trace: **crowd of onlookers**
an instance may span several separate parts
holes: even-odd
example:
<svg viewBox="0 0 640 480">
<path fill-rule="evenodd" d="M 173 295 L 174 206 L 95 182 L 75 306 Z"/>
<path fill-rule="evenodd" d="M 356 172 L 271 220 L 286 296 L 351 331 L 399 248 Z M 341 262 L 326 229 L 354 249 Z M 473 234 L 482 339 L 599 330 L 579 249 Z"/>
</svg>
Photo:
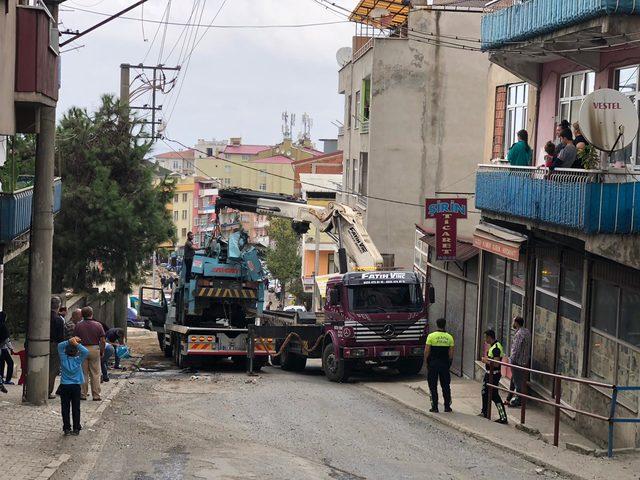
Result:
<svg viewBox="0 0 640 480">
<path fill-rule="evenodd" d="M 548 141 L 545 145 L 544 149 L 545 153 L 543 166 L 547 167 L 551 170 L 558 168 L 571 168 L 580 169 L 584 167 L 580 156 L 580 152 L 585 149 L 589 143 L 582 134 L 579 123 L 575 122 L 573 126 L 566 120 L 562 120 L 556 127 L 556 137 L 554 141 Z M 512 145 L 508 152 L 507 159 L 510 165 L 515 166 L 531 166 L 533 163 L 533 151 L 529 144 L 529 136 L 527 130 L 520 130 L 517 134 L 517 142 Z"/>
<path fill-rule="evenodd" d="M 49 365 L 49 400 L 60 396 L 64 434 L 78 435 L 81 428 L 80 419 L 80 402 L 87 399 L 90 385 L 92 401 L 101 401 L 101 383 L 109 381 L 110 359 L 114 359 L 113 369 L 120 369 L 120 357 L 118 347 L 124 345 L 124 329 L 110 327 L 94 318 L 92 308 L 87 306 L 81 309 L 74 309 L 69 316 L 66 307 L 62 307 L 60 297 L 52 297 L 51 302 Z M 6 314 L 0 311 L 0 391 L 7 393 L 5 385 L 14 385 L 12 353 L 20 356 L 22 367 L 22 376 L 17 384 L 23 385 L 26 368 L 26 351 L 14 352 L 6 321 Z M 55 389 L 56 379 L 60 375 L 59 387 Z"/>
</svg>

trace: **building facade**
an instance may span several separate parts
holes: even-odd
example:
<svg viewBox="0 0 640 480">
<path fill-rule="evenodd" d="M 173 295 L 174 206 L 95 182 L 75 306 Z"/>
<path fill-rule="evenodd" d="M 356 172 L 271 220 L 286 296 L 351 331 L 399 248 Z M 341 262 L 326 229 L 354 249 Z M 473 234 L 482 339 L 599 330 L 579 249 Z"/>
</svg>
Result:
<svg viewBox="0 0 640 480">
<path fill-rule="evenodd" d="M 160 166 L 177 174 L 184 175 L 195 175 L 195 149 L 184 149 L 186 150 L 172 151 L 156 155 L 154 158 L 155 162 Z"/>
<path fill-rule="evenodd" d="M 440 4 L 410 8 L 406 2 L 398 1 L 387 6 L 395 13 L 386 28 L 375 28 L 376 36 L 357 35 L 353 40 L 352 58 L 339 70 L 339 93 L 344 95 L 344 126 L 340 129 L 339 147 L 344 153 L 343 188 L 350 193 L 342 196 L 342 201 L 363 212 L 366 227 L 388 265 L 410 268 L 413 264 L 415 224 L 423 222 L 425 198 L 451 195 L 467 197 L 473 205 L 474 168 L 484 148 L 488 59 L 481 52 L 440 47 L 411 32 L 446 32 L 450 36 L 480 36 L 481 9 L 476 2 L 462 2 L 455 8 Z M 369 18 L 374 8 L 370 2 L 361 1 L 355 9 L 352 19 Z M 473 207 L 469 219 L 459 224 L 459 231 L 470 236 L 478 218 Z"/>
<path fill-rule="evenodd" d="M 635 192 L 638 186 L 636 173 L 638 137 L 626 148 L 611 155 L 601 155 L 601 169 L 556 169 L 552 174 L 545 170 L 492 164 L 479 165 L 476 177 L 476 205 L 484 217 L 474 236 L 474 242 L 481 250 L 479 328 L 494 328 L 508 350 L 511 341 L 511 317 L 521 315 L 532 332 L 532 367 L 541 371 L 596 380 L 608 384 L 639 386 L 640 378 L 640 242 Z M 607 7 L 601 2 L 585 2 L 568 11 L 556 0 L 532 0 L 525 3 L 500 5 L 483 17 L 482 40 L 492 62 L 512 72 L 538 92 L 533 165 L 540 165 L 540 148 L 555 137 L 555 127 L 561 120 L 576 121 L 585 96 L 596 89 L 609 88 L 621 91 L 636 103 L 639 82 L 640 50 L 631 42 L 622 50 L 614 46 L 624 33 L 640 30 L 640 17 L 631 0 Z M 611 392 L 586 385 L 562 383 L 562 400 L 569 405 L 608 417 Z M 576 414 L 575 418 L 563 417 L 604 444 L 608 425 Z M 637 417 L 640 409 L 639 394 L 621 391 L 618 397 L 618 416 Z M 640 446 L 640 429 L 635 425 L 616 426 L 616 446 Z M 552 398 L 558 388 L 550 378 L 534 374 L 531 385 L 543 397 Z M 484 151 L 493 150 L 496 146 L 486 144 Z M 579 48 L 586 44 L 596 47 L 585 50 Z M 478 345 L 477 358 L 482 354 Z"/>
</svg>

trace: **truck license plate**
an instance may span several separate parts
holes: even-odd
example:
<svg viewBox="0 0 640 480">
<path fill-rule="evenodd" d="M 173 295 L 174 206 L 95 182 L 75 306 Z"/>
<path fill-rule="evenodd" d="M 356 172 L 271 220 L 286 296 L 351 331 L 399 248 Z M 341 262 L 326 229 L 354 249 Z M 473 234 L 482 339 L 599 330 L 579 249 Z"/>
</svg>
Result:
<svg viewBox="0 0 640 480">
<path fill-rule="evenodd" d="M 400 356 L 400 352 L 396 351 L 383 351 L 381 354 L 381 356 L 386 357 Z"/>
</svg>

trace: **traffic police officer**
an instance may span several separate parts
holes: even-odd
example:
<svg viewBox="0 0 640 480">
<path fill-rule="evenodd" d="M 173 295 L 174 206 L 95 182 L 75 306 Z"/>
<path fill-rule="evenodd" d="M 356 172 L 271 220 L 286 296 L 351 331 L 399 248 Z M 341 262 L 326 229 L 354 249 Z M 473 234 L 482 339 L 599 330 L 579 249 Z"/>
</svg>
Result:
<svg viewBox="0 0 640 480">
<path fill-rule="evenodd" d="M 490 389 L 487 386 L 490 380 L 490 372 L 492 373 L 491 384 L 498 386 L 501 378 L 501 366 L 489 362 L 489 359 L 501 361 L 504 356 L 504 349 L 500 342 L 496 341 L 496 336 L 494 331 L 490 329 L 484 332 L 485 336 L 485 341 L 488 346 L 487 356 L 482 359 L 486 366 L 487 371 L 484 376 L 482 391 L 482 411 L 479 415 L 488 418 L 489 390 L 491 390 L 491 399 L 496 405 L 499 416 L 497 423 L 506 424 L 508 423 L 506 411 L 498 389 L 494 388 Z"/>
<path fill-rule="evenodd" d="M 445 412 L 451 412 L 450 367 L 453 359 L 454 341 L 453 336 L 445 331 L 446 320 L 443 318 L 436 320 L 437 331 L 430 333 L 427 338 L 425 352 L 425 357 L 427 361 L 428 374 L 427 377 L 431 398 L 432 405 L 430 412 L 438 413 L 438 393 L 437 388 L 439 379 L 444 400 Z"/>
</svg>

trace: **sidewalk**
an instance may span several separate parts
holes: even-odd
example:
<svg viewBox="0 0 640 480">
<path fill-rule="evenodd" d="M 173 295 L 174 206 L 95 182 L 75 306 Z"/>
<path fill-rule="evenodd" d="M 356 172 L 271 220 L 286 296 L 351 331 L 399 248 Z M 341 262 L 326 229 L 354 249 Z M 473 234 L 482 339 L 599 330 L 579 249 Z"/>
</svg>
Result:
<svg viewBox="0 0 640 480">
<path fill-rule="evenodd" d="M 425 380 L 385 381 L 364 382 L 365 386 L 426 416 L 445 425 L 522 457 L 543 468 L 560 473 L 570 478 L 596 480 L 607 478 L 638 480 L 640 476 L 640 452 L 621 454 L 612 459 L 589 456 L 567 449 L 566 444 L 577 444 L 590 449 L 598 448 L 595 444 L 575 431 L 568 425 L 561 422 L 559 448 L 553 447 L 553 416 L 535 407 L 527 408 L 526 431 L 518 429 L 520 421 L 520 409 L 508 408 L 510 425 L 504 426 L 477 416 L 479 409 L 481 383 L 470 380 L 454 378 L 452 382 L 453 413 L 443 413 L 442 405 L 438 414 L 429 413 L 430 398 Z M 497 418 L 494 407 L 493 416 Z"/>
<path fill-rule="evenodd" d="M 36 407 L 22 403 L 22 386 L 7 385 L 8 394 L 0 394 L 0 426 L 2 433 L 0 440 L 0 464 L 3 478 L 16 480 L 47 479 L 53 475 L 58 467 L 69 459 L 69 455 L 61 454 L 66 439 L 62 434 L 62 424 L 59 399 L 51 400 L 45 405 Z M 125 384 L 131 372 L 132 365 L 137 359 L 122 360 L 122 364 L 127 370 L 110 370 L 111 382 L 102 383 L 101 396 L 103 400 L 99 402 L 89 400 L 81 402 L 81 408 L 83 431 L 80 436 L 90 435 L 91 428 L 97 421 L 113 399 Z M 16 368 L 14 382 L 20 377 L 20 367 L 18 358 L 13 356 Z"/>
</svg>

